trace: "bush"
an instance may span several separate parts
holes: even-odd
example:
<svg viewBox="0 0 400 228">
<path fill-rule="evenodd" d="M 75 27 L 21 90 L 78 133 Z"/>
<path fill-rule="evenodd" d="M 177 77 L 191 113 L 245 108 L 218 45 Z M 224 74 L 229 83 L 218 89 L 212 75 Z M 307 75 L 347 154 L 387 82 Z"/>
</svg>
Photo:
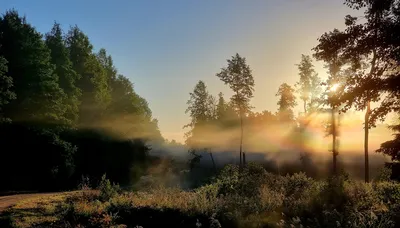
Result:
<svg viewBox="0 0 400 228">
<path fill-rule="evenodd" d="M 106 174 L 105 173 L 102 177 L 98 188 L 100 192 L 100 199 L 103 201 L 107 201 L 119 193 L 121 190 L 119 186 L 119 185 L 113 183 L 112 185 L 110 181 L 106 178 Z"/>
</svg>

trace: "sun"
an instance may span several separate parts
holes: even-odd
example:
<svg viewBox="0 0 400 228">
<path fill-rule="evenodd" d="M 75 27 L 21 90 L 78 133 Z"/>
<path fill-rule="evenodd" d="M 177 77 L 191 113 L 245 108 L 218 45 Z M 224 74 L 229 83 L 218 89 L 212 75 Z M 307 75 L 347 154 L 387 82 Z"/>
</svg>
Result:
<svg viewBox="0 0 400 228">
<path fill-rule="evenodd" d="M 339 84 L 335 83 L 337 84 L 333 84 L 330 89 L 331 92 L 336 92 L 339 86 Z"/>
</svg>

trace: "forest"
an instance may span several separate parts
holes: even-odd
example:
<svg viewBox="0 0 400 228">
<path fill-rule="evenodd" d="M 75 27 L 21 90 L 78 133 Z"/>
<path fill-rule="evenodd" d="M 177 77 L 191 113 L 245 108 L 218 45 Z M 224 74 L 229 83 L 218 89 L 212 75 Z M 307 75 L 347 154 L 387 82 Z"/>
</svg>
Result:
<svg viewBox="0 0 400 228">
<path fill-rule="evenodd" d="M 76 24 L 65 31 L 57 21 L 46 34 L 41 34 L 15 9 L 6 10 L 0 17 L 0 140 L 1 144 L 0 177 L 0 192 L 60 192 L 47 199 L 17 204 L 0 217 L 0 226 L 23 227 L 157 227 L 161 224 L 181 227 L 400 227 L 400 69 L 400 0 L 344 0 L 345 5 L 362 17 L 344 15 L 345 30 L 333 29 L 321 34 L 311 55 L 301 55 L 301 61 L 296 64 L 298 75 L 297 84 L 282 83 L 276 90 L 278 111 L 254 112 L 251 104 L 256 84 L 251 67 L 244 56 L 234 52 L 215 75 L 233 94 L 227 99 L 222 92 L 216 96 L 210 93 L 204 80 L 198 80 L 188 97 L 186 113 L 191 121 L 182 127 L 186 131 L 184 144 L 164 138 L 145 98 L 138 94 L 129 78 L 119 73 L 106 49 L 93 47 L 88 36 Z M 345 118 L 354 111 L 363 112 L 363 155 L 340 150 L 341 134 L 346 124 Z M 379 149 L 375 151 L 370 148 L 370 131 L 387 120 L 389 115 L 396 115 L 396 122 L 388 126 L 394 137 L 388 141 L 382 141 Z M 328 76 L 326 80 L 318 75 L 314 65 L 316 61 L 323 62 Z M 314 129 L 322 129 L 324 137 L 319 137 Z M 36 215 L 26 218 L 32 209 L 37 209 Z M 318 141 L 326 147 L 315 148 Z M 294 113 L 299 105 L 302 111 Z"/>
</svg>

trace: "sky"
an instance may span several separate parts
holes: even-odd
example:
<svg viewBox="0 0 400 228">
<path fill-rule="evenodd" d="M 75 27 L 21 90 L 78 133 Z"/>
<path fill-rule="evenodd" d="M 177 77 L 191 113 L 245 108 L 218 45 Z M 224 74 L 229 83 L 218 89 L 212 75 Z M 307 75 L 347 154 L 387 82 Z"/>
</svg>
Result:
<svg viewBox="0 0 400 228">
<path fill-rule="evenodd" d="M 78 25 L 89 37 L 96 50 L 104 48 L 111 54 L 119 73 L 128 77 L 134 84 L 135 91 L 148 101 L 154 117 L 158 119 L 161 132 L 165 138 L 183 141 L 184 125 L 190 121 L 185 111 L 189 94 L 199 80 L 204 80 L 210 92 L 215 95 L 222 91 L 228 100 L 232 92 L 215 76 L 226 64 L 226 60 L 237 53 L 245 57 L 252 70 L 256 85 L 254 97 L 251 101 L 255 111 L 267 110 L 275 112 L 277 108 L 275 95 L 280 84 L 285 82 L 293 86 L 299 77 L 296 64 L 300 62 L 301 54 L 312 54 L 311 49 L 317 45 L 317 39 L 325 32 L 344 27 L 344 16 L 348 14 L 357 15 L 362 13 L 352 11 L 343 5 L 343 0 L 220 0 L 123 0 L 68 0 L 64 1 L 36 0 L 1 0 L 0 5 L 0 12 L 13 8 L 26 16 L 28 21 L 41 33 L 49 32 L 55 20 L 61 24 L 66 31 L 70 25 Z M 315 63 L 317 71 L 323 79 L 327 75 L 322 63 Z"/>
</svg>

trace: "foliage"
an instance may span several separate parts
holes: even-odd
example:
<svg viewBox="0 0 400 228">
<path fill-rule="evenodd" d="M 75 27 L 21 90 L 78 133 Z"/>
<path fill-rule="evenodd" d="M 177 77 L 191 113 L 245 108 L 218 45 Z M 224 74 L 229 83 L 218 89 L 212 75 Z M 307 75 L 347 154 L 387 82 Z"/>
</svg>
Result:
<svg viewBox="0 0 400 228">
<path fill-rule="evenodd" d="M 382 153 L 391 157 L 392 161 L 400 161 L 400 152 L 399 154 L 400 148 L 400 122 L 399 124 L 391 125 L 389 127 L 391 130 L 395 132 L 394 135 L 394 139 L 392 140 L 387 141 L 381 144 L 380 148 L 377 151 L 377 152 Z"/>
<path fill-rule="evenodd" d="M 400 184 L 393 182 L 376 182 L 368 184 L 348 179 L 343 176 L 332 177 L 331 179 L 318 181 L 310 178 L 301 173 L 285 176 L 274 175 L 266 172 L 262 167 L 256 164 L 249 164 L 243 168 L 243 173 L 239 173 L 239 166 L 228 165 L 214 181 L 193 191 L 184 191 L 174 188 L 161 188 L 143 192 L 135 192 L 115 193 L 110 182 L 103 177 L 104 192 L 113 192 L 107 201 L 101 200 L 101 192 L 90 197 L 80 194 L 76 194 L 56 201 L 65 210 L 53 210 L 53 215 L 56 219 L 53 224 L 66 224 L 97 227 L 116 225 L 152 227 L 158 227 L 160 222 L 175 227 L 196 227 L 200 224 L 204 227 L 328 227 L 395 227 L 400 222 L 398 212 L 400 208 Z M 28 204 L 22 204 L 18 207 L 23 210 L 25 205 L 27 210 L 32 206 Z M 248 191 L 247 185 L 251 185 L 252 191 Z"/>
<path fill-rule="evenodd" d="M 294 116 L 293 109 L 296 105 L 296 98 L 294 94 L 295 90 L 292 87 L 285 83 L 283 83 L 279 88 L 277 94 L 275 95 L 280 97 L 277 103 L 278 107 L 278 113 L 279 117 L 282 122 L 290 122 L 294 121 Z"/>
<path fill-rule="evenodd" d="M 15 99 L 16 98 L 15 94 L 12 90 L 13 83 L 13 79 L 7 75 L 8 71 L 7 63 L 8 63 L 6 59 L 0 56 L 0 122 L 2 122 L 4 118 L 3 115 L 3 109 L 2 111 L 3 106 L 7 105 L 10 101 Z"/>
<path fill-rule="evenodd" d="M 93 53 L 93 47 L 85 33 L 76 26 L 64 34 L 60 24 L 55 23 L 52 29 L 44 37 L 15 10 L 8 10 L 0 18 L 0 123 L 2 150 L 0 163 L 1 190 L 59 190 L 75 188 L 82 176 L 89 176 L 94 185 L 103 173 L 107 173 L 111 179 L 124 185 L 129 185 L 138 180 L 147 164 L 149 147 L 147 142 L 161 143 L 163 139 L 159 130 L 157 120 L 152 118 L 150 109 L 146 100 L 134 91 L 132 82 L 123 76 L 119 76 L 110 55 L 103 48 L 97 53 Z"/>
<path fill-rule="evenodd" d="M 120 188 L 119 185 L 112 183 L 114 184 L 111 184 L 110 180 L 106 178 L 106 174 L 104 174 L 101 178 L 98 188 L 100 192 L 100 194 L 99 196 L 102 201 L 107 201 L 111 199 L 111 198 L 115 196 L 120 192 Z"/>
<path fill-rule="evenodd" d="M 58 76 L 54 73 L 54 69 L 51 60 L 50 52 L 42 39 L 42 35 L 35 30 L 34 27 L 29 24 L 24 17 L 20 17 L 16 11 L 12 10 L 6 12 L 0 19 L 0 56 L 3 56 L 8 62 L 8 71 L 7 75 L 13 79 L 13 89 L 16 94 L 16 98 L 3 108 L 4 115 L 12 120 L 25 121 L 59 122 L 64 123 L 66 118 L 64 118 L 65 108 L 62 103 L 64 99 L 65 95 L 58 83 Z"/>
<path fill-rule="evenodd" d="M 60 25 L 61 24 L 55 23 L 52 28 L 51 32 L 47 33 L 45 37 L 45 42 L 51 53 L 51 62 L 56 67 L 54 72 L 59 78 L 59 85 L 66 95 L 64 103 L 66 107 L 65 117 L 69 122 L 71 124 L 76 124 L 78 120 L 79 116 L 79 101 L 81 94 L 81 90 L 77 88 L 76 83 L 79 79 L 79 75 L 72 69 L 72 63 L 69 58 L 69 51 L 66 46 L 66 43 L 63 37 L 64 35 Z"/>
<path fill-rule="evenodd" d="M 320 101 L 321 85 L 321 81 L 314 69 L 314 65 L 313 65 L 311 57 L 306 55 L 301 55 L 301 62 L 297 65 L 299 72 L 300 79 L 296 84 L 299 94 L 300 92 L 300 97 L 303 101 L 304 105 L 304 113 L 311 112 L 311 113 L 317 111 L 318 106 Z"/>
<path fill-rule="evenodd" d="M 237 111 L 241 114 L 246 113 L 251 109 L 250 103 L 249 105 L 250 100 L 253 96 L 254 88 L 254 81 L 251 70 L 249 66 L 246 62 L 246 58 L 242 57 L 237 53 L 232 58 L 227 60 L 228 66 L 221 69 L 221 72 L 216 74 L 217 77 L 231 88 L 234 94 L 231 99 L 232 102 Z"/>
</svg>

